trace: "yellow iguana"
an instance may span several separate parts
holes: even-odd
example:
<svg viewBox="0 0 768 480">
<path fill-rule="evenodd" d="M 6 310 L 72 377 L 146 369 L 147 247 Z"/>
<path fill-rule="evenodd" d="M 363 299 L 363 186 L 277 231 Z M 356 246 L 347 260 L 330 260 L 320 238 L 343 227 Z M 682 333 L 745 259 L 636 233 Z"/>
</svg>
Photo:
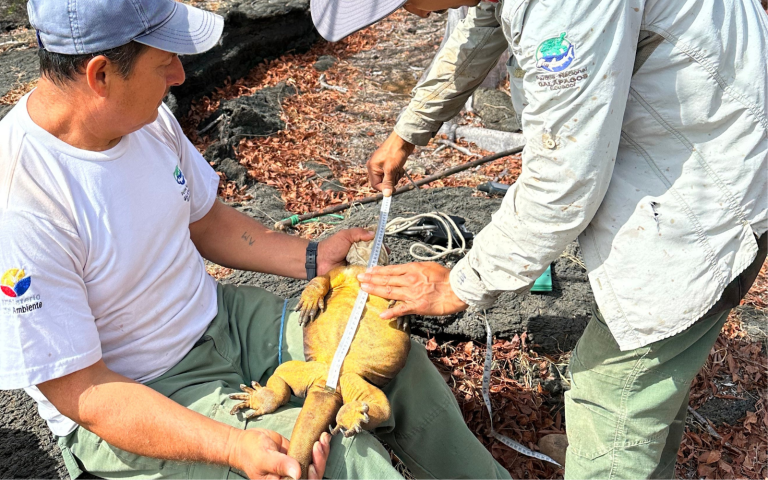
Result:
<svg viewBox="0 0 768 480">
<path fill-rule="evenodd" d="M 334 393 L 324 389 L 330 365 L 345 328 L 360 288 L 356 275 L 365 272 L 373 241 L 354 243 L 347 256 L 348 266 L 335 268 L 325 275 L 314 278 L 304 289 L 297 308 L 301 313 L 299 321 L 303 326 L 305 361 L 289 361 L 279 366 L 264 387 L 253 381 L 252 387 L 240 386 L 245 393 L 230 395 L 232 399 L 244 400 L 232 409 L 233 414 L 241 409 L 251 408 L 248 418 L 273 412 L 288 401 L 291 393 L 306 399 L 292 432 L 288 455 L 298 460 L 302 468 L 302 478 L 306 478 L 313 445 L 335 420 L 334 434 L 341 432 L 346 436 L 354 435 L 364 429 L 371 430 L 390 417 L 390 405 L 384 393 L 378 387 L 383 387 L 404 367 L 410 348 L 409 329 L 403 319 L 383 320 L 378 315 L 390 306 L 390 302 L 380 297 L 369 296 L 363 315 L 351 346 L 342 366 L 338 387 Z M 380 266 L 388 264 L 388 256 L 383 247 L 379 259 Z"/>
</svg>

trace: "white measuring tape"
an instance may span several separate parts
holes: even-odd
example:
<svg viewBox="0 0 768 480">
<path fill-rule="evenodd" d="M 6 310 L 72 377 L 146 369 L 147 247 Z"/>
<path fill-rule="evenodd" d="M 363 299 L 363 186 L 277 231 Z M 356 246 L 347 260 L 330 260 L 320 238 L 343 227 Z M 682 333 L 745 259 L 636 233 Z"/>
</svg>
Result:
<svg viewBox="0 0 768 480">
<path fill-rule="evenodd" d="M 368 296 L 368 293 L 361 289 L 358 294 L 343 335 L 335 353 L 329 370 L 325 389 L 333 391 L 337 388 L 341 367 L 350 347 L 363 313 Z M 392 197 L 383 197 L 380 209 L 379 219 L 373 245 L 367 267 L 367 271 L 377 265 L 385 233 L 386 225 L 391 204 Z"/>
<path fill-rule="evenodd" d="M 483 379 L 482 394 L 489 413 L 491 429 L 491 435 L 503 444 L 524 455 L 555 464 L 560 467 L 561 465 L 548 456 L 534 451 L 511 439 L 495 431 L 493 427 L 493 415 L 489 392 L 490 386 L 490 380 L 492 365 L 492 348 L 493 342 L 491 329 L 484 312 L 483 317 L 486 330 L 487 341 Z"/>
</svg>

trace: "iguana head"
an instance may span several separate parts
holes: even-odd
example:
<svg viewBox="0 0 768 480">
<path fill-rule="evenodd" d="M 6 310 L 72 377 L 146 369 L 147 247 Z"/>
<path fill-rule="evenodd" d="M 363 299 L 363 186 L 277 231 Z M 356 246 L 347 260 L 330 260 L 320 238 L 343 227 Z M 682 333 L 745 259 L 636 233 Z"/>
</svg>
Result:
<svg viewBox="0 0 768 480">
<path fill-rule="evenodd" d="M 352 244 L 346 258 L 347 262 L 351 265 L 356 265 L 367 266 L 373 246 L 374 240 L 369 241 L 360 241 Z M 377 265 L 384 266 L 389 265 L 389 256 L 383 244 L 382 245 Z"/>
</svg>

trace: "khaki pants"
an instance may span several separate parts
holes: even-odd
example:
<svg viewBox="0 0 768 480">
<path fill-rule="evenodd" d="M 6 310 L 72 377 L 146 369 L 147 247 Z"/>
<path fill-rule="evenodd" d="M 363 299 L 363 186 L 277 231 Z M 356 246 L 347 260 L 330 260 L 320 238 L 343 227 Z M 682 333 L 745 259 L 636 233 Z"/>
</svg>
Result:
<svg viewBox="0 0 768 480">
<path fill-rule="evenodd" d="M 281 324 L 285 301 L 259 288 L 220 285 L 218 289 L 219 312 L 200 341 L 175 367 L 146 385 L 191 409 L 236 428 L 262 428 L 276 431 L 289 438 L 301 405 L 301 399 L 295 398 L 273 414 L 246 421 L 242 414 L 230 415 L 229 411 L 237 401 L 228 399 L 229 394 L 239 392 L 239 385 L 256 380 L 263 385 L 278 365 L 278 361 L 304 360 L 302 330 L 292 309 L 296 302 L 288 301 L 285 321 Z M 353 438 L 333 437 L 325 478 L 402 478 L 391 465 L 390 457 L 377 438 L 387 443 L 415 475 L 421 478 L 510 478 L 508 472 L 501 467 L 468 429 L 452 393 L 427 357 L 426 351 L 420 344 L 413 342 L 406 366 L 384 390 L 391 404 L 393 416 L 371 433 L 365 431 Z M 83 470 L 103 478 L 240 478 L 239 474 L 223 466 L 173 462 L 138 456 L 113 447 L 82 427 L 58 440 L 71 478 L 77 478 Z"/>
<path fill-rule="evenodd" d="M 591 320 L 573 352 L 570 365 L 571 388 L 565 395 L 565 411 L 569 446 L 567 452 L 565 478 L 580 479 L 624 478 L 629 479 L 674 479 L 676 457 L 684 430 L 691 382 L 705 362 L 728 316 L 729 310 L 707 316 L 677 335 L 631 351 L 621 352 L 596 307 Z"/>
</svg>

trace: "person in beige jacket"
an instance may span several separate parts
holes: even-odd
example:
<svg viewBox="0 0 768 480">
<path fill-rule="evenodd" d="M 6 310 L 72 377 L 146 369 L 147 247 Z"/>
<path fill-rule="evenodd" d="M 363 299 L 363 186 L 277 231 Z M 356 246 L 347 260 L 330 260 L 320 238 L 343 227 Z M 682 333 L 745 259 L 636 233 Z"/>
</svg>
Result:
<svg viewBox="0 0 768 480">
<path fill-rule="evenodd" d="M 381 1 L 349 8 L 346 0 L 312 0 L 312 14 L 321 35 L 335 41 L 402 8 L 419 15 L 462 5 L 473 6 L 434 60 L 426 78 L 414 89 L 411 101 L 388 138 L 367 163 L 372 186 L 390 195 L 414 146 L 426 144 L 459 110 L 508 47 L 512 54 L 508 67 L 521 90 L 515 97 L 526 141 L 522 172 L 491 221 L 476 237 L 473 248 L 451 271 L 436 263 L 418 263 L 380 268 L 360 277 L 366 292 L 403 301 L 386 315 L 444 315 L 467 309 L 488 309 L 503 290 L 523 294 L 568 244 L 578 237 L 596 301 L 594 316 L 574 352 L 571 363 L 571 390 L 565 395 L 568 439 L 566 478 L 673 478 L 676 454 L 683 431 L 690 383 L 703 364 L 730 310 L 745 295 L 765 259 L 768 200 L 768 16 L 757 0 L 589 0 L 576 2 L 533 0 L 407 0 Z"/>
</svg>

